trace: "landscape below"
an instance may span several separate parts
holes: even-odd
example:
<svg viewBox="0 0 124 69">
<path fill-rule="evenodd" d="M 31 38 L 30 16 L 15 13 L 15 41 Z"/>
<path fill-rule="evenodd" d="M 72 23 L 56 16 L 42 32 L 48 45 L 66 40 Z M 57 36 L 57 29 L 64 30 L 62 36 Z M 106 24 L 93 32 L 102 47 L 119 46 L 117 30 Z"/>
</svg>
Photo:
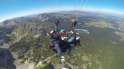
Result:
<svg viewBox="0 0 124 69">
<path fill-rule="evenodd" d="M 0 26 L 0 62 L 0 69 L 50 69 L 59 69 L 60 67 L 60 58 L 58 57 L 51 58 L 51 60 L 48 60 L 47 63 L 42 64 L 38 65 L 40 61 L 41 62 L 48 57 L 49 57 L 55 54 L 48 46 L 49 40 L 45 33 L 49 32 L 52 29 L 54 29 L 56 20 L 60 20 L 61 25 L 60 27 L 65 29 L 69 31 L 72 24 L 71 23 L 71 19 L 76 18 L 76 19 L 78 23 L 77 29 L 85 29 L 89 31 L 91 33 L 87 34 L 82 31 L 78 31 L 81 38 L 81 45 L 74 48 L 70 54 L 65 53 L 64 55 L 66 59 L 66 63 L 67 62 L 74 66 L 78 69 L 124 69 L 124 42 L 124 17 L 115 15 L 104 14 L 92 12 L 74 11 L 62 11 L 64 12 L 47 13 L 22 17 L 4 21 Z M 7 56 L 9 58 L 3 58 Z M 66 65 L 64 65 L 68 67 L 70 66 Z M 30 67 L 33 66 L 34 64 L 34 67 Z M 4 62 L 6 63 L 1 63 Z"/>
</svg>

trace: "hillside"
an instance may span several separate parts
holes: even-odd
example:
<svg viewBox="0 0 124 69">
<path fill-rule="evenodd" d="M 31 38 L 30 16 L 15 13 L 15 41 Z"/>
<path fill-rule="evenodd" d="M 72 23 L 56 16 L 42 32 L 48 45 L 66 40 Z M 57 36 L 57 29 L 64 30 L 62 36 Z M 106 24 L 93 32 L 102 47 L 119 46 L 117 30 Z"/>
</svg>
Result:
<svg viewBox="0 0 124 69">
<path fill-rule="evenodd" d="M 71 28 L 71 19 L 76 18 L 78 22 L 78 24 L 77 28 L 80 29 L 84 29 L 89 30 L 90 34 L 83 33 L 82 31 L 79 31 L 81 38 L 81 45 L 77 47 L 72 50 L 71 54 L 65 54 L 66 60 L 69 63 L 76 67 L 79 67 L 76 69 L 124 69 L 124 65 L 123 67 L 124 61 L 124 53 L 123 55 L 124 49 L 124 30 L 123 25 L 124 21 L 124 17 L 117 16 L 105 14 L 95 13 L 91 12 L 75 11 L 61 11 L 63 12 L 47 13 L 41 14 L 28 16 L 16 18 L 14 19 L 4 21 L 2 26 L 0 26 L 0 46 L 1 46 L 0 50 L 5 46 L 5 43 L 11 44 L 10 45 L 8 49 L 12 53 L 13 53 L 18 56 L 16 57 L 15 58 L 15 62 L 18 61 L 23 64 L 32 63 L 35 65 L 41 61 L 42 61 L 48 57 L 54 55 L 54 52 L 50 49 L 48 48 L 48 44 L 49 40 L 45 33 L 49 32 L 52 29 L 54 29 L 55 25 L 54 23 L 58 20 L 60 20 L 61 24 L 60 28 L 65 28 L 63 29 L 70 30 Z M 58 57 L 55 57 L 50 60 L 47 62 L 51 64 L 44 64 L 43 67 L 47 67 L 43 69 L 53 69 L 48 67 L 52 66 L 56 68 L 54 69 L 58 69 L 60 66 L 60 62 Z M 20 65 L 16 63 L 15 64 L 17 69 L 21 69 L 19 67 L 21 64 Z M 40 69 L 40 67 L 36 67 L 36 69 Z M 3 66 L 4 69 L 7 66 Z M 0 52 L 0 56 L 1 54 L 1 50 Z M 1 64 L 0 67 L 2 68 Z M 4 58 L 2 57 L 0 57 L 0 58 Z M 69 67 L 69 65 L 66 66 Z M 26 66 L 25 69 L 27 69 Z"/>
</svg>

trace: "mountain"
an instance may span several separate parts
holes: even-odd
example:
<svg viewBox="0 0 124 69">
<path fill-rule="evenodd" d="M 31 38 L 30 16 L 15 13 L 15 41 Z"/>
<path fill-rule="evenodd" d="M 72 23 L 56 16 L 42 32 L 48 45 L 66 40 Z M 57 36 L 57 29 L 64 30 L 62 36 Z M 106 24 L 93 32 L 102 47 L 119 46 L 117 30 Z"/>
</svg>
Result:
<svg viewBox="0 0 124 69">
<path fill-rule="evenodd" d="M 20 60 L 21 63 L 24 64 L 28 62 L 33 63 L 37 65 L 40 61 L 42 61 L 48 57 L 53 55 L 54 53 L 48 46 L 49 40 L 47 36 L 46 37 L 46 33 L 55 28 L 55 23 L 58 19 L 59 20 L 61 24 L 60 28 L 63 28 L 69 31 L 70 30 L 71 30 L 72 23 L 71 22 L 72 19 L 76 19 L 78 23 L 77 29 L 85 29 L 89 31 L 90 33 L 91 34 L 86 34 L 81 31 L 79 31 L 81 39 L 81 45 L 73 49 L 71 55 L 65 54 L 66 60 L 69 63 L 79 68 L 76 69 L 123 69 L 124 67 L 123 65 L 124 61 L 124 53 L 123 55 L 124 49 L 123 51 L 124 47 L 124 17 L 110 14 L 104 14 L 95 12 L 77 11 L 62 11 L 60 12 L 56 12 L 46 13 L 16 18 L 8 20 L 2 22 L 2 25 L 0 25 L 0 44 L 3 49 L 5 44 L 9 44 L 10 45 L 8 49 L 17 56 L 15 62 Z M 54 58 L 48 62 L 50 63 L 57 69 L 59 69 L 56 67 L 60 67 L 59 57 L 54 57 Z M 16 63 L 17 69 L 22 65 L 17 63 Z M 50 69 L 48 64 L 45 69 Z M 29 69 L 25 67 L 23 67 L 26 69 Z M 41 69 L 39 68 L 35 67 L 37 68 L 35 69 Z M 66 65 L 67 67 L 69 66 L 67 65 Z M 1 56 L 1 52 L 0 54 Z"/>
</svg>

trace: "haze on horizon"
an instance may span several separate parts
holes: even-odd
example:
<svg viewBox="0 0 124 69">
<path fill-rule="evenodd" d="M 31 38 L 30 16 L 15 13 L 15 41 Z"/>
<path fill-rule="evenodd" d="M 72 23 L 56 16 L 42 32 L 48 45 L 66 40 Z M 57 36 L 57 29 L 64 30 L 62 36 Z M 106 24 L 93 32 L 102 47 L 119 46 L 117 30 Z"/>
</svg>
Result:
<svg viewBox="0 0 124 69">
<path fill-rule="evenodd" d="M 10 19 L 15 17 L 19 17 L 22 16 L 35 14 L 47 12 L 65 11 L 76 10 L 92 11 L 105 12 L 113 13 L 122 14 L 124 15 L 124 1 L 122 0 L 1 0 L 0 3 L 0 21 L 7 20 L 5 19 Z"/>
</svg>

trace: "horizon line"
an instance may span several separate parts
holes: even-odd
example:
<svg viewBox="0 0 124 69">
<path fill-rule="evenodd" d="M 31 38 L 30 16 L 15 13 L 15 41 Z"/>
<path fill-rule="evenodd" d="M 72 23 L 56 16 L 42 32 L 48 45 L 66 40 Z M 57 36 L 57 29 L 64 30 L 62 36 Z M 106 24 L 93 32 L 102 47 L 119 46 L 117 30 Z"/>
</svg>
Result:
<svg viewBox="0 0 124 69">
<path fill-rule="evenodd" d="M 122 16 L 124 16 L 124 12 L 120 11 L 113 10 L 109 9 L 105 9 L 93 8 L 79 8 L 75 9 L 68 7 L 62 9 L 61 8 L 57 8 L 51 9 L 52 8 L 42 9 L 35 9 L 21 12 L 15 13 L 5 17 L 1 17 L 0 22 L 4 22 L 4 21 L 16 18 L 21 17 L 27 16 L 40 14 L 47 13 L 55 12 L 68 11 L 81 11 L 84 12 L 82 11 L 91 12 L 95 12 L 103 14 L 101 13 L 105 14 L 103 13 L 107 14 L 105 13 L 112 14 Z"/>
</svg>

